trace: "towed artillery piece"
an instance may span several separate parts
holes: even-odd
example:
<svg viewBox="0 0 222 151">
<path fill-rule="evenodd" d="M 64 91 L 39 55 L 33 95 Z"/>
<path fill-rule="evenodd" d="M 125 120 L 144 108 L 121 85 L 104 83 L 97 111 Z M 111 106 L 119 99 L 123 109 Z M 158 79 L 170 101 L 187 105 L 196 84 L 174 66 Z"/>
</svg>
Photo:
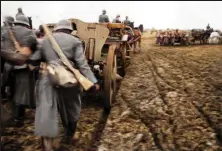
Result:
<svg viewBox="0 0 222 151">
<path fill-rule="evenodd" d="M 180 30 L 179 29 L 177 33 L 175 30 L 168 30 L 166 31 L 158 32 L 156 38 L 157 38 L 156 43 L 162 45 L 174 45 L 178 44 L 182 45 L 186 45 L 190 44 L 189 39 L 190 37 L 188 33 L 184 31 Z"/>
<path fill-rule="evenodd" d="M 190 36 L 187 32 L 183 31 L 181 33 L 177 35 L 175 34 L 173 41 L 172 42 L 174 46 L 177 42 L 178 43 L 181 45 L 189 45 L 190 43 L 190 38 L 189 40 Z"/>
<path fill-rule="evenodd" d="M 128 58 L 130 58 L 129 56 L 133 50 L 132 46 L 137 42 L 135 41 L 129 44 L 130 37 L 134 36 L 133 30 L 129 27 L 121 23 L 87 23 L 82 21 L 78 19 L 69 19 L 71 22 L 74 30 L 72 34 L 80 39 L 83 43 L 84 53 L 89 65 L 94 73 L 99 82 L 101 86 L 101 92 L 102 90 L 104 95 L 105 101 L 105 109 L 110 110 L 112 103 L 115 99 L 117 88 L 117 78 L 119 75 L 123 77 L 125 74 L 125 70 Z M 52 32 L 56 24 L 47 24 L 48 27 Z"/>
</svg>

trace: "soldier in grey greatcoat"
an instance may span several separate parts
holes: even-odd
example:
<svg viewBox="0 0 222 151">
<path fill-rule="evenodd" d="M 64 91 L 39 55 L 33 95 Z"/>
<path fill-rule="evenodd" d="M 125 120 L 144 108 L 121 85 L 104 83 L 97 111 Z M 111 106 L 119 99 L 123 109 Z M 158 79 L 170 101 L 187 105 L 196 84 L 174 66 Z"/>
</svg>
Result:
<svg viewBox="0 0 222 151">
<path fill-rule="evenodd" d="M 2 86 L 1 84 L 2 88 L 1 89 L 3 96 L 1 97 L 5 98 L 6 96 L 5 89 L 7 85 L 7 87 L 10 86 L 6 84 L 8 83 L 7 79 L 3 79 L 6 77 L 8 77 L 9 73 L 9 69 L 7 65 L 8 64 L 7 62 L 5 67 L 5 63 L 7 61 L 3 58 L 1 58 L 1 72 L 2 84 L 1 82 Z M 4 36 L 7 31 L 8 33 L 7 29 L 7 25 L 11 27 L 13 26 L 14 22 L 14 18 L 10 16 L 6 16 L 4 19 L 4 23 L 3 21 L 4 25 L 2 26 L 1 35 L 1 40 L 3 40 L 3 34 Z"/>
<path fill-rule="evenodd" d="M 1 148 L 0 150 L 3 150 L 4 142 L 5 144 L 4 133 L 4 129 L 6 125 L 5 124 L 11 117 L 10 113 L 4 108 L 2 104 L 2 100 L 5 100 L 6 96 L 7 98 L 6 87 L 8 88 L 9 87 L 8 82 L 9 81 L 5 81 L 3 78 L 9 75 L 9 72 L 5 68 L 5 62 L 7 65 L 6 59 L 2 57 L 1 58 L 1 96 L 0 103 L 1 110 L 0 108 L 1 114 L 1 125 L 0 129 L 1 135 Z M 3 22 L 4 24 L 1 29 L 1 48 L 3 44 L 3 34 L 4 36 L 7 32 L 7 25 L 11 27 L 12 27 L 14 22 L 14 18 L 10 16 L 6 16 Z M 6 76 L 3 76 L 4 75 Z"/>
<path fill-rule="evenodd" d="M 126 16 L 126 19 L 122 22 L 126 25 L 129 25 L 130 23 L 130 19 L 129 21 L 128 16 Z"/>
<path fill-rule="evenodd" d="M 115 19 L 114 18 L 112 22 L 115 23 L 121 23 L 120 16 L 121 15 L 117 15 Z"/>
<path fill-rule="evenodd" d="M 47 64 L 51 62 L 56 62 L 61 64 L 59 57 L 53 48 L 49 39 L 45 37 L 42 42 L 41 49 L 32 56 L 29 60 L 35 60 L 44 61 L 45 64 L 40 65 L 40 75 L 36 85 L 36 104 L 35 127 L 35 134 L 42 137 L 43 146 L 45 150 L 52 150 L 52 145 L 51 140 L 59 134 L 58 119 L 57 113 L 59 112 L 61 116 L 62 123 L 65 130 L 66 135 L 69 141 L 72 141 L 73 136 L 75 132 L 78 120 L 80 115 L 81 105 L 80 93 L 81 91 L 80 86 L 68 88 L 57 87 L 52 84 L 48 75 Z M 86 77 L 95 84 L 94 87 L 97 91 L 99 87 L 97 81 L 87 62 L 84 55 L 81 41 L 77 38 L 71 35 L 71 33 L 73 30 L 71 24 L 68 20 L 62 20 L 58 22 L 58 23 L 52 34 L 58 44 L 64 53 L 67 58 L 74 63 L 77 69 Z"/>
<path fill-rule="evenodd" d="M 209 22 L 206 28 L 208 31 L 210 28 L 210 27 Z"/>
<path fill-rule="evenodd" d="M 13 102 L 15 103 L 14 116 L 14 120 L 11 124 L 14 126 L 22 126 L 23 124 L 23 119 L 25 112 L 25 106 L 35 106 L 35 102 L 33 101 L 34 97 L 34 86 L 30 84 L 32 80 L 31 77 L 29 67 L 27 64 L 19 65 L 17 65 L 11 62 L 14 60 L 10 60 L 10 62 L 6 65 L 10 66 L 10 71 L 12 71 L 14 77 L 13 82 L 13 93 L 14 91 L 13 98 Z M 14 21 L 15 26 L 11 29 L 18 43 L 23 47 L 29 47 L 31 51 L 35 51 L 37 47 L 37 41 L 36 36 L 33 32 L 33 31 L 29 29 L 29 23 L 27 18 L 23 15 L 17 15 L 15 23 Z M 14 43 L 12 41 L 10 37 L 8 32 L 6 32 L 6 33 L 2 35 L 1 47 L 1 51 L 6 52 L 11 52 L 15 51 Z"/>
<path fill-rule="evenodd" d="M 23 10 L 22 12 L 22 8 L 18 8 L 18 14 L 17 12 L 16 17 L 19 15 L 24 15 Z"/>
<path fill-rule="evenodd" d="M 110 22 L 109 19 L 109 18 L 106 14 L 106 10 L 103 10 L 101 15 L 99 17 L 99 23 L 106 23 Z"/>
</svg>

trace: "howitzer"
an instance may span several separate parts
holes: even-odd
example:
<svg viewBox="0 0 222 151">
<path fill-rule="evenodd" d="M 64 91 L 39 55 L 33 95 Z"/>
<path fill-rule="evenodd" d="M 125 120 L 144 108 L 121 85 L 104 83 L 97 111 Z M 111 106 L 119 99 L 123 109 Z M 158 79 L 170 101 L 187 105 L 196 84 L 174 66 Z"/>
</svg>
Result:
<svg viewBox="0 0 222 151">
<path fill-rule="evenodd" d="M 85 90 L 87 90 L 91 88 L 94 84 L 85 77 L 76 69 L 72 67 L 72 65 L 66 57 L 59 46 L 54 38 L 51 33 L 47 26 L 44 24 L 42 25 L 46 35 L 49 39 L 52 44 L 53 47 L 56 52 L 59 56 L 63 64 L 68 67 L 68 68 L 74 75 L 76 79 L 81 85 Z"/>
</svg>

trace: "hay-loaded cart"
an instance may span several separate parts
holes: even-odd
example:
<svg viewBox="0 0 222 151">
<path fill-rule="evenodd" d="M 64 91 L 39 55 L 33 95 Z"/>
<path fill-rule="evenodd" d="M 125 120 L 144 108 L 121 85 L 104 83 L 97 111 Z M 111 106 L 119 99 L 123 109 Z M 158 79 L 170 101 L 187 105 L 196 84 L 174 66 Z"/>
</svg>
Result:
<svg viewBox="0 0 222 151">
<path fill-rule="evenodd" d="M 89 65 L 97 78 L 100 81 L 101 89 L 104 93 L 105 101 L 105 109 L 109 110 L 112 105 L 112 101 L 116 100 L 115 99 L 117 86 L 117 79 L 119 79 L 119 75 L 123 77 L 125 74 L 125 70 L 127 58 L 127 52 L 133 51 L 127 42 L 128 38 L 128 34 L 126 37 L 125 29 L 132 30 L 130 27 L 128 27 L 121 23 L 87 23 L 82 21 L 78 19 L 69 19 L 72 23 L 74 31 L 73 35 L 79 37 L 83 42 L 84 52 Z M 55 24 L 46 24 L 52 31 L 55 26 Z"/>
</svg>

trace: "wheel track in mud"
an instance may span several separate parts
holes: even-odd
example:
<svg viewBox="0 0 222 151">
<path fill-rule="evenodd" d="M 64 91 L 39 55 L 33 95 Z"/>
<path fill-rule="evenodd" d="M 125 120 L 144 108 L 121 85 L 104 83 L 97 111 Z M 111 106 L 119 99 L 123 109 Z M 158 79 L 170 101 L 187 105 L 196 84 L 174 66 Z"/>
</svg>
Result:
<svg viewBox="0 0 222 151">
<path fill-rule="evenodd" d="M 191 120 L 199 117 L 200 116 L 201 121 L 202 119 L 202 123 L 205 122 L 208 126 L 209 128 L 209 125 L 205 118 L 204 118 L 202 113 L 198 110 L 194 104 L 188 102 L 189 96 L 185 93 L 184 89 L 183 89 L 185 85 L 184 82 L 186 78 L 187 77 L 182 76 L 182 78 L 180 78 L 183 82 L 182 86 L 183 85 L 184 85 L 181 89 L 181 87 L 178 86 L 182 83 L 177 79 L 176 81 L 177 85 L 176 86 L 172 84 L 166 79 L 163 78 L 165 77 L 160 74 L 162 73 L 158 73 L 156 62 L 157 61 L 154 62 L 150 56 L 149 57 L 149 53 L 147 57 L 148 61 L 146 59 L 146 57 L 142 57 L 144 62 L 147 62 L 147 67 L 148 65 L 150 72 L 151 70 L 153 80 L 159 92 L 160 97 L 164 104 L 167 105 L 167 101 L 164 99 L 165 95 L 165 91 L 173 91 L 176 89 L 175 88 L 182 92 L 182 97 L 185 97 L 185 103 L 188 103 L 188 105 L 190 104 L 197 114 L 198 115 L 192 118 L 191 119 Z M 152 134 L 154 140 L 156 145 L 160 150 L 164 150 L 168 148 L 162 145 L 161 143 L 161 139 L 160 141 L 157 136 L 159 132 L 152 128 L 152 124 L 146 121 L 146 116 L 141 116 L 141 111 L 128 101 L 128 103 L 126 98 L 124 98 L 125 101 L 136 114 L 138 119 L 139 114 L 141 117 L 139 118 L 143 120 L 142 121 L 147 127 Z M 177 150 L 184 146 L 179 146 L 182 144 L 177 144 L 177 143 L 176 139 L 179 137 L 178 136 L 172 140 L 174 144 L 174 146 L 173 148 L 169 148 L 168 149 L 173 150 Z M 170 125 L 173 127 L 171 132 L 173 136 L 174 134 L 175 136 L 174 132 L 176 131 L 177 127 L 173 119 L 171 118 L 169 118 L 170 122 Z M 164 88 L 160 81 L 164 82 L 165 83 Z M 133 76 L 135 76 L 139 73 L 134 73 L 135 75 Z M 148 53 L 150 52 L 150 48 L 147 52 Z M 176 72 L 177 74 L 181 74 Z M 212 131 L 213 133 L 213 130 L 209 130 Z M 192 114 L 189 115 L 192 116 Z M 149 117 L 148 115 L 147 119 Z M 178 131 L 177 134 L 178 135 Z"/>
<path fill-rule="evenodd" d="M 158 52 L 160 51 L 155 51 L 155 53 L 157 53 L 162 56 L 166 59 L 167 59 L 170 64 L 176 68 L 179 66 L 179 67 L 184 75 L 186 74 L 186 71 L 193 71 L 192 73 L 193 77 L 200 77 L 202 79 L 198 79 L 199 81 L 204 82 L 210 85 L 211 85 L 212 88 L 210 89 L 214 89 L 214 86 L 209 82 L 205 80 L 203 80 L 203 75 L 199 74 L 197 76 L 197 74 L 194 69 L 189 68 L 187 64 L 185 59 L 184 56 L 178 53 L 177 55 L 181 58 L 182 61 L 181 62 L 177 59 L 174 58 L 169 58 L 170 54 L 169 56 L 165 56 L 167 55 L 163 53 Z M 192 103 L 195 107 L 202 115 L 205 120 L 206 120 L 209 125 L 214 131 L 216 134 L 218 141 L 217 139 L 218 144 L 222 145 L 222 136 L 221 129 L 219 127 L 215 127 L 215 125 L 213 121 L 212 121 L 210 117 L 201 107 L 202 106 L 198 106 L 196 102 L 194 102 L 194 99 L 199 100 L 196 96 L 192 95 L 188 92 L 186 91 L 184 87 L 185 85 L 185 81 L 183 78 L 181 86 L 182 85 L 183 85 L 180 89 L 186 93 L 191 97 L 193 97 L 193 99 Z M 178 63 L 173 62 L 172 63 L 172 59 L 177 62 Z M 188 58 L 189 59 L 185 58 L 188 60 L 192 60 Z M 187 72 L 190 73 L 192 72 Z M 158 55 L 157 57 L 159 57 Z M 198 78 L 194 78 L 196 79 Z M 175 65 L 176 64 L 178 65 Z"/>
<path fill-rule="evenodd" d="M 80 124 L 77 129 L 80 132 L 88 131 L 80 128 L 85 126 L 83 124 L 88 122 L 90 123 L 92 127 L 94 127 L 93 131 L 90 131 L 91 135 L 91 136 L 88 140 L 83 137 L 79 139 L 81 139 L 89 141 L 88 143 L 77 142 L 77 144 L 73 147 L 72 148 L 76 149 L 80 149 L 77 151 L 83 151 L 85 150 L 94 151 L 98 149 L 97 146 L 99 145 L 98 141 L 100 141 L 103 129 L 106 124 L 106 121 L 108 117 L 108 115 L 103 112 L 101 107 L 95 109 L 91 109 L 91 107 L 86 107 L 82 110 L 81 114 L 82 116 L 86 115 L 85 116 L 89 115 L 93 113 L 97 113 L 94 118 L 90 119 L 90 117 L 89 116 L 89 121 L 83 117 L 79 119 L 82 120 Z M 163 104 L 165 105 L 169 105 L 167 100 L 165 98 L 165 90 L 169 91 L 173 91 L 176 89 L 180 89 L 184 93 L 188 94 L 186 93 L 188 92 L 184 91 L 185 82 L 184 80 L 187 79 L 183 76 L 182 82 L 175 80 L 176 84 L 173 84 L 166 79 L 164 79 L 164 76 L 160 74 L 157 68 L 158 68 L 158 66 L 152 57 L 156 58 L 160 55 L 164 56 L 165 54 L 161 54 L 153 56 L 152 53 L 147 54 L 146 52 L 147 56 L 142 57 L 144 62 L 146 62 L 151 73 L 156 88 L 158 92 L 157 94 L 148 98 L 151 101 L 159 96 L 161 99 Z M 156 150 L 162 150 L 160 151 L 169 150 L 176 151 L 180 149 L 181 148 L 180 144 L 177 143 L 175 135 L 176 135 L 175 132 L 177 128 L 176 125 L 176 120 L 172 119 L 172 118 L 167 116 L 166 118 L 170 121 L 169 124 L 172 128 L 171 132 L 173 137 L 172 141 L 175 145 L 171 148 L 164 146 L 158 136 L 160 132 L 154 127 L 153 123 L 151 123 L 146 118 L 150 116 L 144 115 L 140 116 L 142 111 L 137 108 L 135 108 L 134 104 L 129 103 L 124 100 L 124 101 L 134 113 L 135 113 L 134 118 L 140 118 L 141 120 L 147 128 L 147 129 L 152 135 L 152 137 L 157 148 Z M 164 58 L 168 59 L 167 63 L 168 62 L 169 63 L 176 68 L 179 66 L 184 74 L 186 73 L 185 71 L 191 69 L 188 67 L 183 67 L 179 62 L 177 66 L 168 56 Z M 202 113 L 197 109 L 199 113 L 204 117 L 204 113 Z M 160 81 L 166 84 L 162 87 L 163 85 L 159 83 Z M 185 60 L 183 60 L 183 64 L 186 65 Z M 95 123 L 91 121 L 96 120 L 98 121 Z M 208 119 L 205 119 L 208 123 L 210 126 Z M 183 83 L 181 88 L 180 86 L 180 82 L 181 83 Z M 69 149 L 70 146 L 65 147 Z M 65 148 L 64 151 L 68 151 Z M 193 105 L 195 107 L 196 107 L 194 103 Z M 161 66 L 161 68 L 165 68 L 163 67 Z M 167 74 L 169 74 L 169 70 Z M 62 151 L 64 150 L 60 150 L 58 151 Z M 166 113 L 165 109 L 164 112 Z M 213 128 L 212 125 L 211 128 Z M 84 145 L 86 146 L 81 146 Z"/>
<path fill-rule="evenodd" d="M 129 103 L 127 103 L 136 116 L 135 118 L 140 118 L 141 120 L 145 125 L 152 135 L 155 145 L 157 146 L 159 150 L 163 151 L 165 150 L 161 143 L 161 142 L 158 137 L 158 133 L 156 129 L 155 131 L 155 127 L 152 126 L 152 123 L 147 122 L 147 121 L 146 117 L 141 116 L 140 112 L 137 108 L 136 110 L 133 105 Z M 152 77 L 155 83 L 155 85 L 158 91 L 158 95 L 153 97 L 149 99 L 152 100 L 158 96 L 160 97 L 164 105 L 167 105 L 167 103 L 164 98 L 164 95 L 162 93 L 161 87 L 158 83 L 157 77 L 163 80 L 170 88 L 171 89 L 176 89 L 171 87 L 174 87 L 172 86 L 165 80 L 162 77 L 155 69 L 156 69 L 155 66 L 152 61 L 150 57 L 148 58 L 151 63 L 151 66 L 149 63 L 147 64 L 150 71 L 151 71 Z M 172 148 L 169 149 L 173 151 L 179 150 L 178 149 L 178 145 L 175 143 L 175 145 L 174 149 Z M 143 58 L 143 61 L 146 62 L 147 62 L 146 58 Z M 172 141 L 175 142 L 175 141 L 175 139 Z"/>
<path fill-rule="evenodd" d="M 151 64 L 152 67 L 151 68 L 149 64 L 148 64 L 150 71 L 151 71 L 155 81 L 156 87 L 158 88 L 159 94 L 161 97 L 161 98 L 165 105 L 167 105 L 167 102 L 164 97 L 165 97 L 163 93 L 162 94 L 163 89 L 162 91 L 161 88 L 158 83 L 157 80 L 157 76 L 166 83 L 166 84 L 171 85 L 168 81 L 167 83 L 167 80 L 163 80 L 165 79 L 161 76 L 157 70 L 157 68 L 155 64 L 153 62 L 151 57 L 148 53 L 146 54 L 148 59 Z M 179 146 L 176 142 L 174 136 L 174 131 L 175 127 L 174 124 L 174 120 L 170 121 L 172 122 L 173 131 L 172 136 L 173 134 L 173 141 L 175 146 L 175 150 L 178 150 L 179 148 Z M 176 89 L 175 87 L 172 88 Z M 144 60 L 144 61 L 148 62 L 145 60 Z"/>
</svg>

